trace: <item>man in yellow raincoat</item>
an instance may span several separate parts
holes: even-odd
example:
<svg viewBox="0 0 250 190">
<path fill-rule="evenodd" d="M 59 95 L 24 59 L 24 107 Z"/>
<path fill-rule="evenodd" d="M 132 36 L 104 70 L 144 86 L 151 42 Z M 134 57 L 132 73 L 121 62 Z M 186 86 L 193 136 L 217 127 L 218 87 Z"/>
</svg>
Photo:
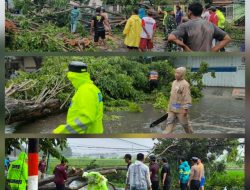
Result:
<svg viewBox="0 0 250 190">
<path fill-rule="evenodd" d="M 184 67 L 180 67 L 175 70 L 175 79 L 176 79 L 172 84 L 172 88 L 171 90 L 169 103 L 168 110 L 167 126 L 164 132 L 166 134 L 172 133 L 177 123 L 178 120 L 184 129 L 186 133 L 193 133 L 193 130 L 189 122 L 188 115 L 188 110 L 190 109 L 192 101 L 190 90 L 190 86 L 188 82 L 183 78 L 185 78 L 186 68 Z"/>
<path fill-rule="evenodd" d="M 93 82 L 90 78 L 90 74 L 87 71 L 87 65 L 82 62 L 74 61 L 69 64 L 69 71 L 67 74 L 68 79 L 70 80 L 76 91 L 72 99 L 71 105 L 68 111 L 67 116 L 67 124 L 58 126 L 53 132 L 55 134 L 99 134 L 103 133 L 103 125 L 102 121 L 103 117 L 103 100 L 102 95 L 99 89 L 95 86 Z"/>
<path fill-rule="evenodd" d="M 108 190 L 107 180 L 108 181 L 103 175 L 102 175 L 98 172 L 84 172 L 82 177 L 87 179 L 88 181 L 88 186 L 87 190 Z"/>
<path fill-rule="evenodd" d="M 27 156 L 25 152 L 21 152 L 18 157 L 18 159 L 12 162 L 11 163 L 8 172 L 7 181 L 11 189 L 12 190 L 26 190 L 28 177 L 28 169 L 27 160 Z"/>
<path fill-rule="evenodd" d="M 138 49 L 139 47 L 140 41 L 140 37 L 142 30 L 142 22 L 139 16 L 138 15 L 138 11 L 136 8 L 132 13 L 131 17 L 128 19 L 124 29 L 123 33 L 125 36 L 124 44 L 126 45 L 128 49 Z"/>
</svg>

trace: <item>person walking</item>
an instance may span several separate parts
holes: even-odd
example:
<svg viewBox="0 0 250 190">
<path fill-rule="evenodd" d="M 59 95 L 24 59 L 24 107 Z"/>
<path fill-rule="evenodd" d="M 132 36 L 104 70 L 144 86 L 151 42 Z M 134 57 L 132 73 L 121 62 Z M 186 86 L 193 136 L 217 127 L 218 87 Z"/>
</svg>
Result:
<svg viewBox="0 0 250 190">
<path fill-rule="evenodd" d="M 168 113 L 167 124 L 166 128 L 164 132 L 166 134 L 172 133 L 176 126 L 177 121 L 179 121 L 186 133 L 193 133 L 193 130 L 189 122 L 188 116 L 188 112 L 191 106 L 192 100 L 190 91 L 190 87 L 189 83 L 185 80 L 186 68 L 184 67 L 180 67 L 175 70 L 175 80 L 172 84 L 169 103 L 168 108 Z"/>
<path fill-rule="evenodd" d="M 11 190 L 26 190 L 27 186 L 28 174 L 28 167 L 27 160 L 28 158 L 26 153 L 25 152 L 21 152 L 19 155 L 17 160 L 11 162 L 10 165 L 8 172 L 7 178 L 7 182 Z"/>
<path fill-rule="evenodd" d="M 162 168 L 161 171 L 162 186 L 163 186 L 162 190 L 170 190 L 171 182 L 171 176 L 170 167 L 168 163 L 167 164 L 167 160 L 166 158 L 162 158 L 161 161 Z"/>
<path fill-rule="evenodd" d="M 188 8 L 188 16 L 190 20 L 186 22 L 179 25 L 176 30 L 173 31 L 168 37 L 168 41 L 176 44 L 181 47 L 185 51 L 204 51 L 209 52 L 207 51 L 217 52 L 222 48 L 226 46 L 231 40 L 231 39 L 228 34 L 213 24 L 207 21 L 202 19 L 201 16 L 203 9 L 202 5 L 199 3 L 195 2 L 191 4 L 190 4 Z M 220 42 L 215 45 L 216 46 L 212 46 L 212 42 L 214 38 Z"/>
<path fill-rule="evenodd" d="M 70 80 L 76 91 L 72 99 L 71 105 L 68 110 L 67 117 L 67 125 L 60 125 L 55 129 L 53 131 L 54 134 L 103 134 L 103 100 L 101 91 L 99 89 L 93 82 L 90 78 L 90 73 L 89 75 L 87 64 L 82 62 L 76 61 L 72 61 L 68 67 L 69 72 L 67 74 L 68 79 Z"/>
<path fill-rule="evenodd" d="M 152 190 L 151 185 L 149 168 L 148 166 L 144 164 L 144 154 L 140 153 L 138 154 L 137 155 L 137 161 L 136 159 L 135 163 L 131 164 L 128 170 L 126 182 L 126 186 L 125 190 Z"/>
<path fill-rule="evenodd" d="M 78 18 L 79 20 L 80 13 L 79 8 L 78 10 L 77 6 L 73 6 L 75 7 L 71 10 L 71 33 L 75 33 L 77 28 Z"/>
<path fill-rule="evenodd" d="M 179 178 L 180 190 L 187 190 L 188 186 L 187 186 L 189 179 L 190 174 L 191 170 L 190 172 L 190 167 L 187 161 L 186 162 L 184 158 L 182 158 L 180 159 L 179 174 Z"/>
<path fill-rule="evenodd" d="M 152 190 L 159 190 L 159 175 L 158 177 L 159 170 L 159 166 L 156 161 L 156 157 L 153 155 L 151 155 L 150 158 L 149 171 L 150 169 L 150 178 L 152 185 Z"/>
<path fill-rule="evenodd" d="M 131 16 L 127 21 L 125 27 L 123 31 L 123 33 L 125 36 L 124 44 L 126 45 L 129 50 L 138 50 L 140 43 L 140 37 L 142 30 L 142 22 L 138 15 L 138 10 L 136 9 L 134 9 Z"/>
<path fill-rule="evenodd" d="M 105 48 L 107 48 L 105 39 L 106 39 L 105 25 L 107 25 L 108 27 L 109 24 L 107 20 L 101 13 L 101 7 L 97 7 L 99 8 L 96 8 L 96 14 L 92 17 L 90 31 L 90 33 L 93 37 L 94 35 L 94 42 L 95 46 L 101 45 L 102 46 Z M 100 42 L 99 44 L 99 40 L 100 38 Z"/>
<path fill-rule="evenodd" d="M 56 185 L 56 190 L 65 190 L 65 181 L 66 181 L 68 176 L 67 175 L 67 163 L 65 159 L 62 159 L 60 164 L 55 167 L 53 171 L 54 175 L 54 182 Z"/>
</svg>

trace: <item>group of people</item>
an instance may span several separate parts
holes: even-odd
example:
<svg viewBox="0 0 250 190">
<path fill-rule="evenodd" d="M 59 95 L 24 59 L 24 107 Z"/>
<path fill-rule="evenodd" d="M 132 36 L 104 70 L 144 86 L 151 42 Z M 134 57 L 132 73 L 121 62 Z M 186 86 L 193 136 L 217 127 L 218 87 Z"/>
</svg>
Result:
<svg viewBox="0 0 250 190">
<path fill-rule="evenodd" d="M 132 164 L 132 157 L 130 154 L 126 154 L 124 158 L 127 165 L 128 173 L 127 171 L 126 186 L 126 190 L 159 190 L 161 186 L 163 190 L 170 190 L 171 188 L 172 180 L 171 169 L 169 164 L 166 158 L 161 158 L 160 163 L 157 162 L 156 156 L 152 155 L 149 158 L 150 162 L 148 167 L 145 163 L 145 158 L 144 154 L 140 153 L 137 156 L 136 161 Z M 178 181 L 180 190 L 188 190 L 186 189 L 195 190 L 204 190 L 205 178 L 204 166 L 201 160 L 196 157 L 192 157 L 190 161 L 191 161 L 192 166 L 190 167 L 189 163 L 183 158 L 180 159 L 180 164 L 178 170 L 179 174 Z"/>
<path fill-rule="evenodd" d="M 167 41 L 167 51 L 176 51 L 179 49 L 185 51 L 211 51 L 215 52 L 220 51 L 225 51 L 224 47 L 232 40 L 224 30 L 225 24 L 225 17 L 221 10 L 217 8 L 213 7 L 207 6 L 203 8 L 202 4 L 195 2 L 189 5 L 188 7 L 187 18 L 183 13 L 180 6 L 176 6 L 176 14 L 174 11 L 173 7 L 169 6 L 165 8 L 163 22 L 165 38 Z M 136 8 L 132 13 L 131 17 L 127 21 L 123 34 L 125 35 L 125 39 L 124 44 L 130 49 L 138 49 L 142 51 L 151 50 L 153 47 L 153 41 L 156 31 L 156 22 L 153 16 L 152 10 L 148 10 L 147 15 L 141 18 Z"/>
<path fill-rule="evenodd" d="M 188 6 L 188 13 L 184 14 L 179 5 L 176 6 L 176 13 L 171 6 L 166 7 L 163 12 L 164 14 L 163 23 L 165 40 L 167 40 L 166 51 L 211 51 L 215 52 L 220 51 L 225 51 L 224 47 L 231 41 L 229 35 L 224 31 L 225 25 L 225 17 L 221 8 L 215 7 L 208 5 L 204 7 L 199 2 L 194 2 Z M 151 51 L 155 44 L 153 43 L 158 23 L 156 21 L 153 17 L 154 11 L 150 9 L 146 11 L 143 7 L 139 9 L 134 9 L 131 14 L 126 23 L 123 33 L 125 37 L 124 43 L 129 50 Z M 102 45 L 107 48 L 105 40 L 106 31 L 111 34 L 111 28 L 108 15 L 102 7 L 97 7 L 95 15 L 91 18 L 90 34 L 93 36 L 95 45 Z M 77 21 L 79 18 L 80 13 L 77 7 L 75 7 L 71 12 L 71 30 L 73 33 L 76 31 Z"/>
</svg>

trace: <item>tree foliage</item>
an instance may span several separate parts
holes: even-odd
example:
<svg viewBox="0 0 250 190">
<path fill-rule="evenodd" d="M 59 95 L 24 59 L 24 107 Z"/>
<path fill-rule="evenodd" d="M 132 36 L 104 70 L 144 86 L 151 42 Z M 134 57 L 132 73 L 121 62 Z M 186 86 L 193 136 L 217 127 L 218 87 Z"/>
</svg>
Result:
<svg viewBox="0 0 250 190">
<path fill-rule="evenodd" d="M 225 161 L 218 161 L 217 158 L 222 155 L 224 150 L 230 152 L 238 147 L 239 143 L 238 139 L 211 139 L 207 138 L 193 139 L 178 138 L 180 139 L 158 139 L 159 143 L 156 146 L 154 153 L 156 155 L 161 154 L 167 147 L 171 147 L 163 154 L 162 153 L 161 157 L 166 157 L 168 161 L 172 168 L 172 175 L 174 179 L 178 179 L 178 174 L 179 158 L 183 158 L 190 162 L 190 159 L 195 156 L 201 159 L 204 164 L 206 176 L 208 179 L 213 177 L 217 173 L 223 173 L 225 170 Z"/>
<path fill-rule="evenodd" d="M 83 61 L 83 62 L 88 63 L 89 71 L 94 82 L 100 89 L 103 94 L 105 106 L 108 106 L 110 102 L 117 101 L 123 104 L 120 100 L 125 100 L 133 102 L 145 102 L 149 97 L 153 103 L 158 96 L 158 93 L 161 93 L 161 100 L 170 96 L 171 84 L 174 79 L 174 66 L 166 59 L 154 61 L 149 64 L 144 64 L 134 58 L 120 57 L 46 57 L 43 61 L 42 67 L 37 72 L 29 73 L 19 71 L 17 77 L 8 81 L 6 85 L 7 87 L 12 83 L 17 84 L 27 80 L 33 80 L 35 84 L 34 86 L 25 92 L 18 92 L 12 95 L 15 99 L 23 99 L 34 100 L 39 96 L 44 88 L 53 89 L 56 82 L 61 81 L 61 84 L 65 86 L 64 89 L 56 94 L 56 98 L 61 100 L 62 104 L 74 90 L 67 78 L 66 73 L 68 63 L 73 60 Z M 187 78 L 191 85 L 192 98 L 197 99 L 203 96 L 201 91 L 203 87 L 202 79 L 202 75 L 207 72 L 207 63 L 202 63 L 200 68 L 197 73 L 192 73 L 188 71 Z M 159 72 L 159 87 L 154 94 L 149 93 L 148 75 L 150 70 L 154 69 Z"/>
<path fill-rule="evenodd" d="M 39 151 L 43 151 L 45 155 L 46 154 L 49 154 L 54 157 L 59 159 L 64 158 L 61 154 L 61 151 L 65 149 L 67 146 L 67 139 L 65 138 L 59 138 L 49 139 L 45 138 L 47 139 L 39 139 Z M 5 141 L 5 154 L 9 155 L 14 149 L 21 150 L 22 150 L 22 147 L 25 143 L 27 146 L 28 142 L 28 139 L 14 138 L 7 138 Z M 26 151 L 28 151 L 27 149 Z"/>
</svg>

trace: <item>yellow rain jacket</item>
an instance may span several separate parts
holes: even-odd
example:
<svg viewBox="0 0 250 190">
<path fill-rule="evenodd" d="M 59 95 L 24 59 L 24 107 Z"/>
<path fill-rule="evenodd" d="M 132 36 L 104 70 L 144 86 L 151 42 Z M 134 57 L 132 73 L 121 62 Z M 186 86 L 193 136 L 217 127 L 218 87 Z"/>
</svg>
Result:
<svg viewBox="0 0 250 190">
<path fill-rule="evenodd" d="M 216 12 L 218 19 L 218 27 L 222 29 L 226 28 L 225 27 L 225 17 L 223 13 L 219 10 L 217 8 Z"/>
<path fill-rule="evenodd" d="M 26 190 L 28 177 L 28 166 L 26 162 L 27 158 L 27 156 L 25 152 L 21 152 L 19 155 L 17 160 L 12 162 L 11 161 L 10 167 L 8 171 L 8 174 L 7 179 L 8 183 L 11 188 L 11 190 Z"/>
<path fill-rule="evenodd" d="M 99 134 L 103 133 L 103 125 L 102 121 L 103 117 L 103 104 L 102 95 L 99 89 L 95 86 L 90 78 L 90 74 L 86 72 L 84 73 L 68 72 L 67 76 L 76 90 L 75 94 L 72 99 L 71 105 L 68 111 L 67 116 L 67 124 L 58 126 L 53 132 L 55 134 Z"/>
<path fill-rule="evenodd" d="M 142 31 L 142 22 L 138 15 L 132 15 L 127 21 L 127 22 L 124 29 L 123 34 L 126 35 L 124 42 L 124 43 L 126 46 L 135 47 L 139 47 L 140 41 L 140 35 Z"/>
</svg>

